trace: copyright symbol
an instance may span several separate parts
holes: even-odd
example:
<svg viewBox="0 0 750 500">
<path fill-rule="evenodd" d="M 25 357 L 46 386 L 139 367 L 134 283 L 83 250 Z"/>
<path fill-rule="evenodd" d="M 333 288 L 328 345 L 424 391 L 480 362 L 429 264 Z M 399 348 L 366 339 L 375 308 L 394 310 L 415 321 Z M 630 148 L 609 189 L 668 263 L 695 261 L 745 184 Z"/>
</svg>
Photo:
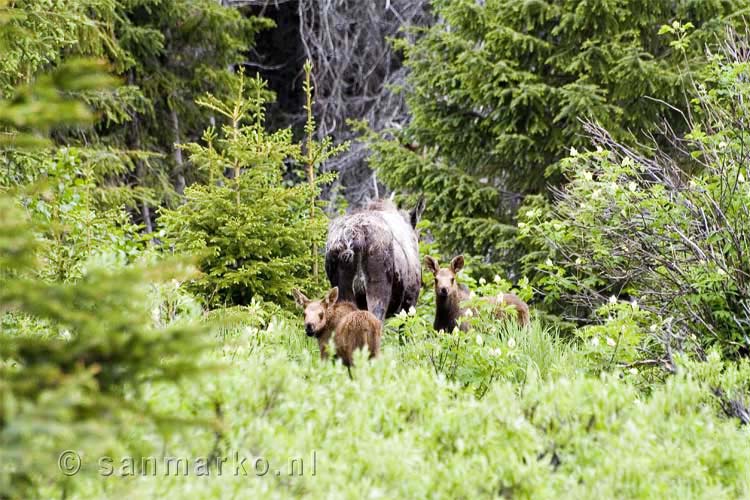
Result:
<svg viewBox="0 0 750 500">
<path fill-rule="evenodd" d="M 78 473 L 81 467 L 81 458 L 79 454 L 72 450 L 65 450 L 58 456 L 58 466 L 60 471 L 67 476 L 72 476 Z"/>
</svg>

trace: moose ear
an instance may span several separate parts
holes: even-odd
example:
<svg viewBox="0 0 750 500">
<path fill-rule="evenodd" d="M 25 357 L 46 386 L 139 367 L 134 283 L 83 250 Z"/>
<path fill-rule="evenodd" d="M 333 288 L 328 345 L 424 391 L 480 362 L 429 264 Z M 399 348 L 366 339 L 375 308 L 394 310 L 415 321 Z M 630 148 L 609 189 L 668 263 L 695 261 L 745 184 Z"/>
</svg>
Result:
<svg viewBox="0 0 750 500">
<path fill-rule="evenodd" d="M 438 263 L 436 259 L 428 255 L 429 256 L 425 256 L 424 261 L 425 266 L 434 274 L 437 274 L 439 267 Z"/>
<path fill-rule="evenodd" d="M 464 259 L 463 255 L 459 255 L 459 256 L 454 257 L 451 262 L 451 268 L 454 274 L 457 274 L 464 266 Z"/>
<path fill-rule="evenodd" d="M 327 306 L 331 306 L 330 305 L 335 303 L 338 299 L 339 291 L 338 287 L 333 287 L 335 288 L 330 289 L 326 295 L 325 300 Z"/>
<path fill-rule="evenodd" d="M 410 212 L 410 222 L 413 228 L 416 228 L 416 226 L 421 219 L 423 213 L 425 209 L 426 204 L 424 196 L 420 196 L 420 198 L 417 204 Z"/>
<path fill-rule="evenodd" d="M 296 302 L 302 307 L 304 308 L 310 302 L 311 302 L 299 289 L 295 288 L 292 291 L 293 294 Z"/>
</svg>

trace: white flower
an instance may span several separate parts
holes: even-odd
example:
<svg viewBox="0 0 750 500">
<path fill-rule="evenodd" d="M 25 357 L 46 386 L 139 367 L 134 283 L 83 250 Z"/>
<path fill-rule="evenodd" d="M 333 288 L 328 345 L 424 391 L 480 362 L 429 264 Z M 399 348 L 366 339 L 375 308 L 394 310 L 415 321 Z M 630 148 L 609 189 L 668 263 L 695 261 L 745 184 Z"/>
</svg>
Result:
<svg viewBox="0 0 750 500">
<path fill-rule="evenodd" d="M 607 345 L 608 345 L 611 347 L 615 347 L 616 345 L 616 341 L 610 337 L 607 337 L 606 340 Z"/>
<path fill-rule="evenodd" d="M 486 282 L 485 278 L 481 277 L 479 280 L 479 284 L 481 285 L 485 285 L 486 283 Z"/>
<path fill-rule="evenodd" d="M 483 346 L 483 340 L 482 336 L 478 334 L 476 337 L 476 343 L 481 346 L 482 344 Z"/>
<path fill-rule="evenodd" d="M 617 299 L 616 296 L 612 295 L 609 299 L 609 304 L 615 304 L 617 303 Z"/>
<path fill-rule="evenodd" d="M 467 308 L 464 313 L 463 315 L 466 317 L 472 317 L 473 315 L 473 311 L 471 308 Z"/>
<path fill-rule="evenodd" d="M 591 342 L 593 346 L 597 346 L 599 345 L 599 341 L 598 337 L 593 337 L 591 340 Z"/>
<path fill-rule="evenodd" d="M 637 375 L 638 373 L 638 369 L 634 367 L 629 370 L 629 372 L 633 375 Z"/>
<path fill-rule="evenodd" d="M 516 343 L 514 339 L 515 338 L 510 338 L 507 343 L 507 344 L 510 349 L 512 349 L 515 347 Z"/>
<path fill-rule="evenodd" d="M 459 452 L 464 450 L 465 446 L 465 445 L 464 441 L 460 438 L 458 438 L 455 443 L 456 447 Z"/>
<path fill-rule="evenodd" d="M 628 189 L 632 192 L 636 191 L 637 189 L 637 185 L 634 181 L 630 181 L 628 184 Z"/>
<path fill-rule="evenodd" d="M 501 281 L 501 277 L 499 275 L 495 275 L 493 279 L 493 281 L 497 284 L 499 284 Z"/>
<path fill-rule="evenodd" d="M 502 353 L 500 348 L 494 348 L 489 350 L 489 354 L 492 356 L 496 357 L 500 357 Z"/>
<path fill-rule="evenodd" d="M 636 299 L 633 299 L 631 303 L 631 306 L 633 310 L 638 310 L 638 303 Z"/>
<path fill-rule="evenodd" d="M 571 147 L 570 150 L 570 156 L 573 157 L 577 156 L 579 153 L 575 147 Z"/>
<path fill-rule="evenodd" d="M 656 324 L 652 324 L 649 328 L 650 332 L 652 332 L 652 333 L 657 331 L 657 326 Z"/>
<path fill-rule="evenodd" d="M 415 316 L 416 312 L 416 310 L 415 306 L 412 305 L 409 309 L 408 311 L 408 315 L 411 316 Z"/>
<path fill-rule="evenodd" d="M 552 266 L 553 264 L 552 260 L 549 258 L 548 257 L 545 261 L 545 264 L 548 266 Z"/>
<path fill-rule="evenodd" d="M 406 318 L 407 316 L 407 312 L 405 310 L 401 310 L 396 316 L 399 318 Z"/>
</svg>

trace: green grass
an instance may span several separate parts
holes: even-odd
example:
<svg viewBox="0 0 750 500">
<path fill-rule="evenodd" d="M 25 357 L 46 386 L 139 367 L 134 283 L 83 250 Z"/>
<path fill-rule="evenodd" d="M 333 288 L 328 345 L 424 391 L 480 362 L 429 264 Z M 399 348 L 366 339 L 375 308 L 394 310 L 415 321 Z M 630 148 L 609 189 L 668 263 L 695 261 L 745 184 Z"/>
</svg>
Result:
<svg viewBox="0 0 750 500">
<path fill-rule="evenodd" d="M 133 428 L 131 446 L 157 457 L 168 456 L 196 459 L 213 453 L 230 458 L 221 476 L 197 477 L 192 469 L 189 476 L 118 477 L 120 457 L 113 457 L 115 475 L 101 478 L 93 456 L 69 493 L 70 498 L 118 497 L 139 498 L 493 498 L 738 498 L 750 496 L 750 441 L 747 429 L 721 416 L 707 384 L 695 378 L 689 365 L 646 395 L 627 373 L 596 374 L 575 347 L 557 338 L 556 333 L 535 322 L 529 330 L 480 319 L 481 328 L 464 334 L 439 335 L 424 326 L 428 319 L 420 316 L 393 319 L 386 330 L 381 358 L 368 362 L 361 355 L 350 379 L 342 365 L 318 360 L 317 345 L 305 336 L 297 322 L 275 318 L 268 321 L 242 322 L 241 315 L 226 324 L 206 362 L 224 365 L 220 370 L 205 373 L 199 384 L 181 387 L 154 386 L 146 398 L 174 415 L 198 418 L 215 417 L 215 408 L 220 408 L 220 418 L 212 425 L 184 426 L 165 438 L 154 432 Z M 233 453 L 248 457 L 264 457 L 270 469 L 266 475 L 257 477 L 250 462 L 248 476 L 234 476 Z M 303 458 L 304 475 L 289 476 L 289 459 Z"/>
</svg>

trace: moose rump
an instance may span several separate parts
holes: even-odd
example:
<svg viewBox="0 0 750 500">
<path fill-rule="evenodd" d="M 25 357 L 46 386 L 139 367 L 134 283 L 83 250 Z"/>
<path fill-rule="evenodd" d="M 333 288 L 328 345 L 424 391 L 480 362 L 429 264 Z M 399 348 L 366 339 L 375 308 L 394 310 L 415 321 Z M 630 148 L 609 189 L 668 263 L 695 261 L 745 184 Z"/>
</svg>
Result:
<svg viewBox="0 0 750 500">
<path fill-rule="evenodd" d="M 424 201 L 420 200 L 418 206 L 408 213 L 397 209 L 394 204 L 386 200 L 377 200 L 369 203 L 364 210 L 337 218 L 330 223 L 326 249 L 325 269 L 331 285 L 339 288 L 339 300 L 355 302 L 358 308 L 369 311 L 381 321 L 401 311 L 416 305 L 421 285 L 421 263 L 419 258 L 418 237 L 415 227 L 424 209 Z"/>
</svg>

